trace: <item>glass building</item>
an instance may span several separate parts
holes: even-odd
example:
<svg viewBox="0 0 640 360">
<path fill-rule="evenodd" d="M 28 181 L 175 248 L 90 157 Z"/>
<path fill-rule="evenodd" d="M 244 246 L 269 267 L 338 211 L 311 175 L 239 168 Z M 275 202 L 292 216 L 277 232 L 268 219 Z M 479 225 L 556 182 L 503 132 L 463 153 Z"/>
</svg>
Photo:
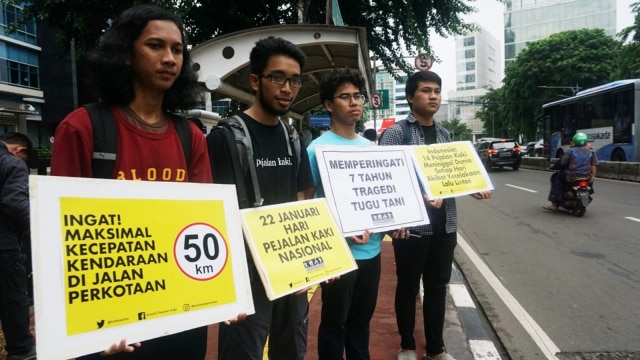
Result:
<svg viewBox="0 0 640 360">
<path fill-rule="evenodd" d="M 504 34 L 505 42 L 505 66 L 517 56 L 523 49 L 527 47 L 527 43 L 543 39 L 552 34 L 569 30 L 575 30 L 587 28 L 591 29 L 598 28 L 603 29 L 607 35 L 614 36 L 616 32 L 616 0 L 515 0 L 508 2 L 504 16 L 505 30 Z"/>
<path fill-rule="evenodd" d="M 8 27 L 21 18 L 22 8 L 12 5 L 5 5 L 3 2 L 0 6 L 0 132 L 17 131 L 27 133 L 27 120 L 40 121 L 39 111 L 40 105 L 43 101 L 43 93 L 41 89 L 40 78 L 39 56 L 41 51 L 37 41 L 37 29 L 35 20 L 31 20 L 13 32 L 7 32 Z"/>
</svg>

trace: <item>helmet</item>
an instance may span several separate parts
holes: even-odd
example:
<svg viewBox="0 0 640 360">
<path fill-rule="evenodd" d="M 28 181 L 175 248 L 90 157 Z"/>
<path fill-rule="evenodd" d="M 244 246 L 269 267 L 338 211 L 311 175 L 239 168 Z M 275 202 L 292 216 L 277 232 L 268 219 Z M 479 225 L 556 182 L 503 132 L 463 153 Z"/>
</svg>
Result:
<svg viewBox="0 0 640 360">
<path fill-rule="evenodd" d="M 578 132 L 580 133 L 576 133 L 573 137 L 573 142 L 575 146 L 582 146 L 586 145 L 589 141 L 589 138 L 587 134 Z"/>
</svg>

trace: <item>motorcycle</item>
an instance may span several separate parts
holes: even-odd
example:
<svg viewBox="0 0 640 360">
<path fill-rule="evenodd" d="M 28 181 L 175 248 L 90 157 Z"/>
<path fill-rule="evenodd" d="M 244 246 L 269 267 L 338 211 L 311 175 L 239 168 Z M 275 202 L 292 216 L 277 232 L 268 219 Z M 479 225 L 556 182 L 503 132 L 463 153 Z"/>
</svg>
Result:
<svg viewBox="0 0 640 360">
<path fill-rule="evenodd" d="M 578 217 L 582 217 L 586 213 L 586 209 L 593 199 L 591 196 L 593 189 L 589 181 L 591 179 L 587 176 L 576 176 L 568 179 L 564 183 L 562 191 L 562 199 L 557 199 L 556 197 L 551 191 L 549 195 L 549 200 L 559 205 L 558 208 L 562 208 L 568 211 L 572 214 Z M 551 168 L 556 171 L 551 176 L 551 182 L 554 182 L 554 176 L 560 176 L 561 170 L 558 165 L 554 164 Z"/>
</svg>

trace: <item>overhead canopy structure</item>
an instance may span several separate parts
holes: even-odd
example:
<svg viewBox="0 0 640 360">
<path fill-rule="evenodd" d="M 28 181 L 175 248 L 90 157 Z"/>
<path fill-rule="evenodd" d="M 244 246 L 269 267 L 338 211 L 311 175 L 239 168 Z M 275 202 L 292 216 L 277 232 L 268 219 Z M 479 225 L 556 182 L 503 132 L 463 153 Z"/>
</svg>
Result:
<svg viewBox="0 0 640 360">
<path fill-rule="evenodd" d="M 299 46 L 307 56 L 307 64 L 302 74 L 303 85 L 291 107 L 289 116 L 300 120 L 306 112 L 321 104 L 318 92 L 318 84 L 323 75 L 335 68 L 344 67 L 359 69 L 365 78 L 367 95 L 372 95 L 373 86 L 366 33 L 365 28 L 344 26 L 296 24 L 294 25 L 280 25 L 256 28 L 216 37 L 195 47 L 190 52 L 195 67 L 199 73 L 199 81 L 205 90 L 211 92 L 211 99 L 215 100 L 228 98 L 249 104 L 253 104 L 254 96 L 249 84 L 249 54 L 257 41 L 268 36 L 282 37 Z"/>
</svg>

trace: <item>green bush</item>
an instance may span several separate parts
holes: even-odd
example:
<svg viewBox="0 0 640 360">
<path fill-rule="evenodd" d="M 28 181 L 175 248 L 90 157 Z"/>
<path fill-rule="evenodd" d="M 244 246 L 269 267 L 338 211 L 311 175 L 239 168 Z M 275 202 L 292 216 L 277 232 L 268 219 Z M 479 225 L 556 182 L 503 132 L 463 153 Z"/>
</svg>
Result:
<svg viewBox="0 0 640 360">
<path fill-rule="evenodd" d="M 35 153 L 37 154 L 38 158 L 44 159 L 45 158 L 50 158 L 51 156 L 51 148 L 42 146 L 38 146 L 40 147 L 35 148 Z"/>
</svg>

